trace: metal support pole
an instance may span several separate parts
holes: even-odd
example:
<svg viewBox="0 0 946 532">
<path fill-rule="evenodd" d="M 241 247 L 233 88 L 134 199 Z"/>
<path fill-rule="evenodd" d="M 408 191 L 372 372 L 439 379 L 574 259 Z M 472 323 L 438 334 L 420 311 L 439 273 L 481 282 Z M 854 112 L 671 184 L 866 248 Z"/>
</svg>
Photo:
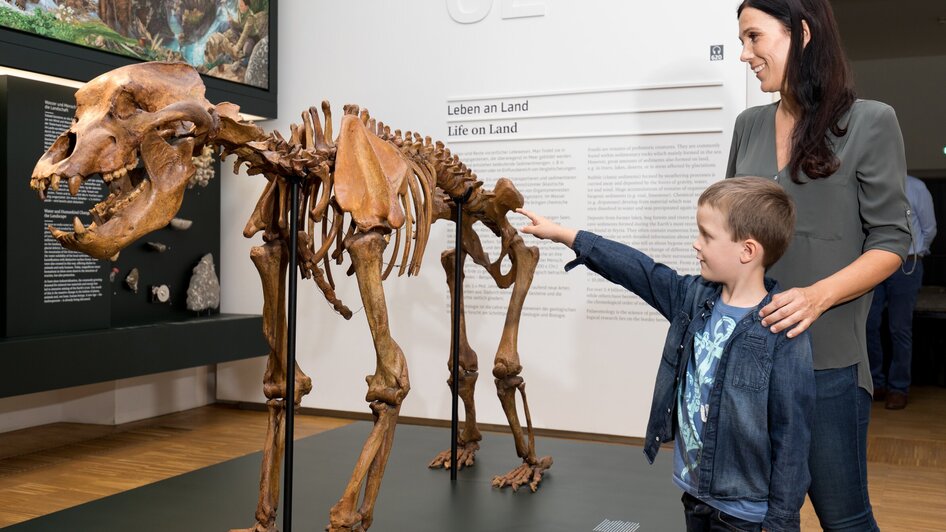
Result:
<svg viewBox="0 0 946 532">
<path fill-rule="evenodd" d="M 289 178 L 291 189 L 290 222 L 290 258 L 289 263 L 287 341 L 286 362 L 286 397 L 284 401 L 285 410 L 284 472 L 283 507 L 283 532 L 291 532 L 293 472 L 294 423 L 295 365 L 296 326 L 297 306 L 297 225 L 299 206 L 299 191 L 300 185 L 298 176 Z"/>
<path fill-rule="evenodd" d="M 460 314 L 462 297 L 462 270 L 463 260 L 462 237 L 462 207 L 471 195 L 473 189 L 469 188 L 461 198 L 452 198 L 456 206 L 455 266 L 453 309 L 452 346 L 452 388 L 451 450 L 450 473 L 451 482 L 457 481 L 458 441 L 458 432 L 459 382 L 460 378 L 459 371 Z"/>
</svg>

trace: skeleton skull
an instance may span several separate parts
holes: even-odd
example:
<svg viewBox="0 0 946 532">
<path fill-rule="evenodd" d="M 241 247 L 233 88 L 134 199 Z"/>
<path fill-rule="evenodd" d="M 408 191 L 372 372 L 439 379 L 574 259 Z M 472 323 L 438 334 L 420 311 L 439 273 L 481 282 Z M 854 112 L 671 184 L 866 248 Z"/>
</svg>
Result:
<svg viewBox="0 0 946 532">
<path fill-rule="evenodd" d="M 204 86 L 197 72 L 187 65 L 171 63 L 144 63 L 123 67 L 97 77 L 76 92 L 77 111 L 71 127 L 58 138 L 35 166 L 30 184 L 44 198 L 47 189 L 57 190 L 61 181 L 68 181 L 70 193 L 75 195 L 84 181 L 97 174 L 108 184 L 111 193 L 108 198 L 91 209 L 92 223 L 86 228 L 76 217 L 72 233 L 49 227 L 52 234 L 63 246 L 99 258 L 109 258 L 141 236 L 167 225 L 179 209 L 188 180 L 195 170 L 191 159 L 217 133 L 218 121 L 213 105 L 204 98 Z"/>
</svg>

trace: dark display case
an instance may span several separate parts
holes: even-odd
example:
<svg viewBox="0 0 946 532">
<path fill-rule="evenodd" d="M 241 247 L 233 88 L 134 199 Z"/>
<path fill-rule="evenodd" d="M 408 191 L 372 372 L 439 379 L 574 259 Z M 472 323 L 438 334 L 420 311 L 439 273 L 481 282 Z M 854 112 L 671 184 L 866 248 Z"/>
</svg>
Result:
<svg viewBox="0 0 946 532">
<path fill-rule="evenodd" d="M 4 258 L 0 267 L 0 333 L 0 363 L 5 376 L 0 397 L 263 355 L 267 352 L 259 316 L 219 315 L 217 310 L 189 311 L 186 307 L 186 293 L 193 268 L 206 253 L 219 258 L 220 212 L 220 182 L 217 178 L 187 191 L 179 217 L 194 222 L 187 230 L 161 229 L 126 247 L 116 260 L 96 260 L 63 248 L 50 236 L 47 225 L 69 230 L 74 216 L 89 224 L 88 210 L 108 193 L 103 181 L 95 176 L 84 183 L 76 196 L 70 195 L 65 185 L 42 202 L 28 185 L 33 166 L 53 140 L 69 126 L 74 110 L 74 89 L 14 77 L 0 76 L 0 150 L 3 154 L 3 185 L 0 189 L 0 202 L 3 206 L 3 228 L 0 232 L 0 251 Z M 152 286 L 169 288 L 170 301 L 154 302 Z M 133 268 L 139 273 L 137 293 L 125 281 Z"/>
</svg>

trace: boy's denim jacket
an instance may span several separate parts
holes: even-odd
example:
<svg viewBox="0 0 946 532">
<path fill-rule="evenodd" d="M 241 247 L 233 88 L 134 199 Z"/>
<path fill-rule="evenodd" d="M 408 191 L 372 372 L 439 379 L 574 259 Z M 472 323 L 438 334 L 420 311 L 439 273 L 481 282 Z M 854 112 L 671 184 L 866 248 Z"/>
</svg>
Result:
<svg viewBox="0 0 946 532">
<path fill-rule="evenodd" d="M 774 280 L 766 279 L 765 286 L 769 292 L 757 308 L 740 321 L 722 355 L 710 397 L 710 411 L 704 427 L 698 494 L 720 500 L 768 501 L 768 512 L 761 526 L 769 531 L 800 530 L 799 514 L 810 480 L 808 460 L 815 388 L 810 342 L 807 332 L 789 340 L 784 332 L 774 334 L 761 324 L 758 312 L 778 289 Z M 687 363 L 692 355 L 694 334 L 702 331 L 721 292 L 721 286 L 697 276 L 682 276 L 637 250 L 581 230 L 573 243 L 577 258 L 565 266 L 568 271 L 581 263 L 603 277 L 634 292 L 671 322 L 657 375 L 643 453 L 652 464 L 661 444 L 672 440 L 676 431 L 677 388 L 684 381 Z"/>
</svg>

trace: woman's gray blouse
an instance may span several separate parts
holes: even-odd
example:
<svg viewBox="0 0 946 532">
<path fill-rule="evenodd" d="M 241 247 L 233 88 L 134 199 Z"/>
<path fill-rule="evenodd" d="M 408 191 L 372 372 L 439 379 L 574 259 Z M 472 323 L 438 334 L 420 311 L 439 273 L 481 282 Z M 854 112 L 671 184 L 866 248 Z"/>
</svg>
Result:
<svg viewBox="0 0 946 532">
<path fill-rule="evenodd" d="M 845 136 L 828 135 L 841 164 L 839 170 L 829 178 L 811 180 L 803 174 L 799 185 L 792 181 L 787 168 L 777 169 L 775 134 L 775 118 L 777 103 L 746 109 L 736 120 L 726 177 L 759 176 L 777 180 L 795 201 L 797 216 L 794 239 L 785 254 L 766 274 L 778 280 L 783 289 L 807 286 L 840 270 L 871 249 L 887 250 L 905 259 L 910 244 L 909 207 L 904 191 L 906 165 L 902 135 L 895 113 L 890 106 L 876 101 L 857 100 L 839 124 L 848 129 Z M 871 298 L 869 293 L 826 311 L 810 328 L 815 369 L 838 368 L 858 364 L 858 382 L 861 387 L 872 391 L 866 344 L 865 326 Z"/>
</svg>

